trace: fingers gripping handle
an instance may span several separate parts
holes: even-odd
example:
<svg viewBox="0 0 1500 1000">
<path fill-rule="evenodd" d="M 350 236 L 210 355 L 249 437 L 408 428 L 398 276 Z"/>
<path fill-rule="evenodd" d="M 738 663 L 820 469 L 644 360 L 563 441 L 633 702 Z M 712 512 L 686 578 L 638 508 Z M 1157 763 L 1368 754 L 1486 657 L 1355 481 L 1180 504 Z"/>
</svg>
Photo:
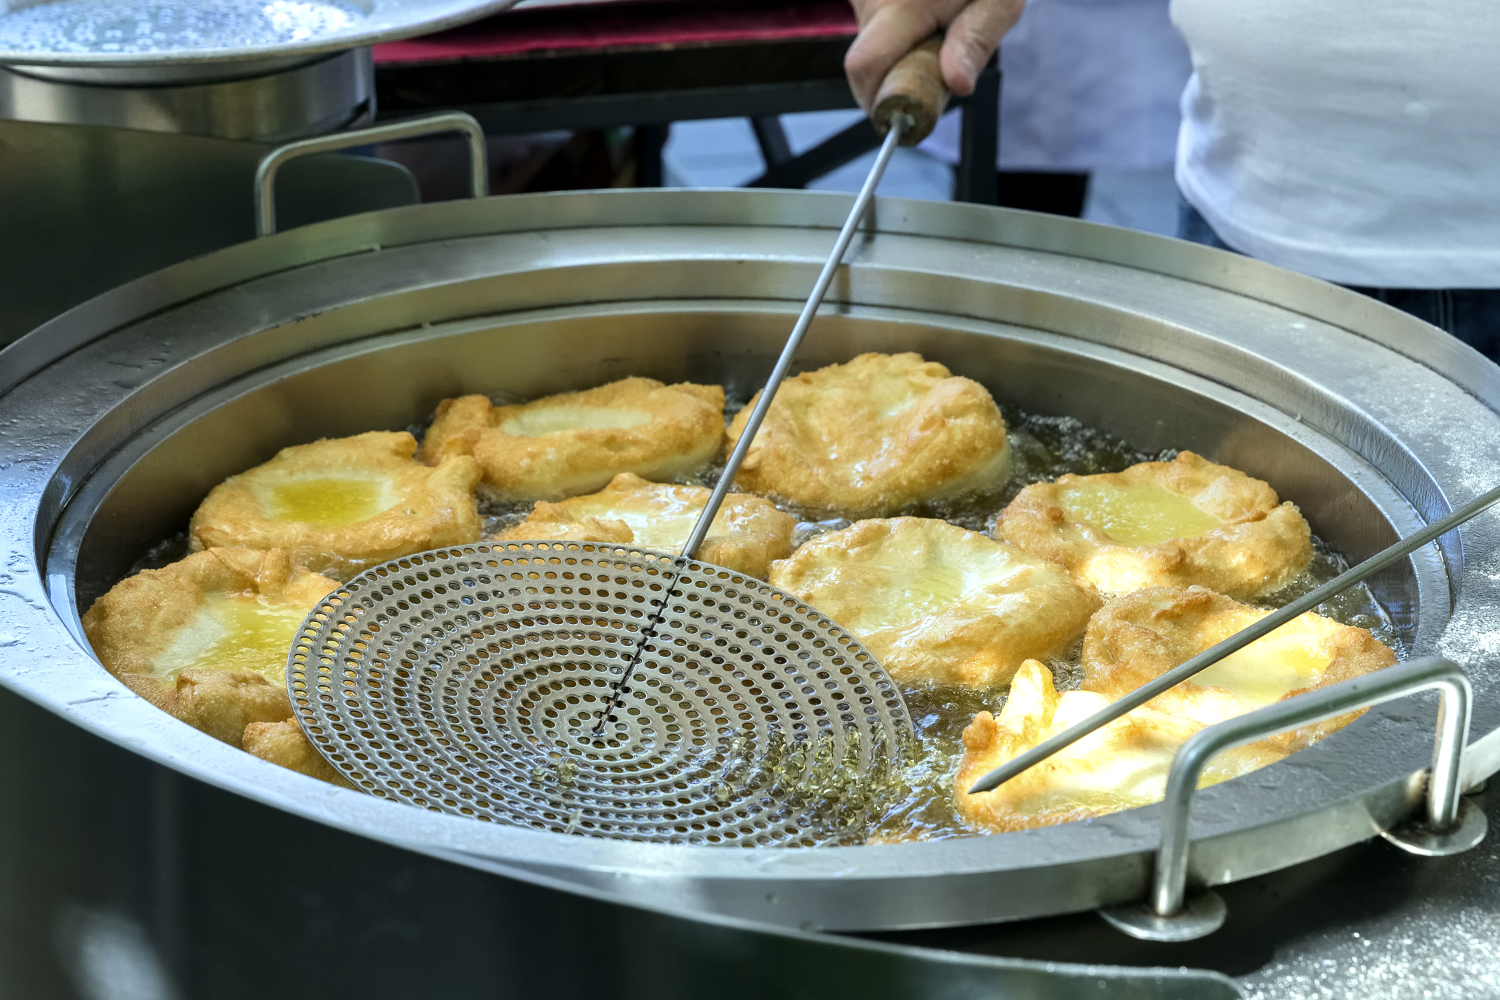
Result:
<svg viewBox="0 0 1500 1000">
<path fill-rule="evenodd" d="M 871 118 L 877 132 L 883 136 L 889 131 L 892 116 L 900 113 L 910 119 L 911 125 L 903 131 L 900 141 L 901 146 L 914 146 L 928 136 L 941 116 L 950 96 L 943 81 L 939 55 L 942 43 L 942 35 L 933 35 L 901 58 L 886 76 L 877 93 Z"/>
</svg>

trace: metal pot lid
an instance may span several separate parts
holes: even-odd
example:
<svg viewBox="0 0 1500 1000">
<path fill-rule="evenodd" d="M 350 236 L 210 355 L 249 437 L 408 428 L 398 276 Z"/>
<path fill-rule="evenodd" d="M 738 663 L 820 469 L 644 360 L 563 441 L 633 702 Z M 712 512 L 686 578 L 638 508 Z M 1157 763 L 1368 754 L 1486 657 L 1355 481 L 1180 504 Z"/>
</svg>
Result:
<svg viewBox="0 0 1500 1000">
<path fill-rule="evenodd" d="M 267 764 L 178 723 L 137 698 L 97 666 L 77 637 L 72 559 L 103 496 L 157 444 L 180 432 L 207 445 L 245 422 L 232 403 L 348 365 L 396 371 L 398 390 L 424 369 L 394 358 L 449 338 L 506 336 L 547 323 L 588 323 L 676 358 L 678 329 L 718 332 L 706 315 L 761 316 L 782 335 L 848 206 L 847 197 L 806 193 L 625 191 L 513 197 L 395 209 L 295 230 L 172 267 L 81 305 L 0 354 L 0 459 L 0 538 L 7 558 L 0 590 L 0 682 L 107 739 L 203 780 L 327 824 L 488 870 L 560 880 L 647 905 L 837 930 L 927 926 L 1031 917 L 1143 897 L 1161 816 L 1156 806 L 1051 828 L 936 842 L 808 849 L 747 849 L 626 843 L 476 823 L 340 790 Z M 1437 330 L 1358 295 L 1234 255 L 1137 233 L 1000 209 L 888 199 L 876 202 L 874 227 L 833 287 L 825 313 L 832 350 L 915 349 L 941 335 L 987 338 L 1050 357 L 1058 407 L 1085 386 L 1077 372 L 1117 372 L 1120 380 L 1086 387 L 1116 407 L 1130 378 L 1148 380 L 1161 397 L 1213 399 L 1245 416 L 1244 432 L 1273 428 L 1277 447 L 1339 469 L 1342 495 L 1296 494 L 1329 527 L 1376 512 L 1387 533 L 1436 517 L 1492 486 L 1500 447 L 1500 370 Z M 1194 812 L 1193 877 L 1212 885 L 1283 867 L 1369 837 L 1413 808 L 1432 745 L 1432 707 L 1409 701 L 1386 704 L 1307 752 L 1199 794 Z M 1476 696 L 1469 778 L 1500 769 L 1500 682 L 1489 663 L 1500 642 L 1500 527 L 1484 517 L 1407 569 L 1422 596 L 1413 653 L 1440 652 L 1468 666 Z M 537 334 L 527 349 L 569 379 L 608 370 Z M 504 371 L 519 355 L 491 350 L 467 367 Z M 291 412 L 274 394 L 257 418 L 274 425 Z M 860 337 L 856 323 L 886 324 L 879 346 Z M 713 350 L 730 355 L 744 346 L 721 336 Z"/>
<path fill-rule="evenodd" d="M 0 0 L 0 64 L 71 66 L 95 68 L 297 59 L 434 32 L 513 7 L 518 0 L 40 0 Z"/>
</svg>

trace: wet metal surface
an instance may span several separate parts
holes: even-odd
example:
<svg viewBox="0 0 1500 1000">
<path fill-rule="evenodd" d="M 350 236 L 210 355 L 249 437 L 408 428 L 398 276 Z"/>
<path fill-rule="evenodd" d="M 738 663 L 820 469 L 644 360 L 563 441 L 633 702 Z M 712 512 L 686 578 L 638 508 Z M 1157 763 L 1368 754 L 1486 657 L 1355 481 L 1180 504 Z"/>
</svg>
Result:
<svg viewBox="0 0 1500 1000">
<path fill-rule="evenodd" d="M 1409 855 L 1376 838 L 1321 859 L 1216 890 L 1226 901 L 1229 916 L 1223 928 L 1205 939 L 1179 944 L 1155 944 L 1127 938 L 1091 913 L 994 926 L 878 936 L 881 940 L 1032 960 L 1075 961 L 1080 959 L 1137 966 L 1187 966 L 1217 970 L 1235 978 L 1251 1000 L 1481 1000 L 1500 996 L 1500 838 L 1490 837 L 1471 852 L 1437 860 Z M 1500 823 L 1500 794 L 1474 796 L 1494 823 Z"/>
</svg>

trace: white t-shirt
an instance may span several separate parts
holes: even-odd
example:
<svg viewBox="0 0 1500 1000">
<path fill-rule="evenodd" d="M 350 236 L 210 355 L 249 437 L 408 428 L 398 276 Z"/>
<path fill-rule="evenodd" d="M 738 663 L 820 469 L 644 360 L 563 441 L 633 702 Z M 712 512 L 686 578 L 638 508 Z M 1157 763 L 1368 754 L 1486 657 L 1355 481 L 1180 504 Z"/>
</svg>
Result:
<svg viewBox="0 0 1500 1000">
<path fill-rule="evenodd" d="M 1176 174 L 1182 192 L 1228 244 L 1254 257 L 1338 283 L 1401 288 L 1500 288 L 1500 0 L 1172 0 L 1172 16 L 1192 50 L 1194 73 L 1183 96 Z"/>
<path fill-rule="evenodd" d="M 1168 0 L 1029 0 L 1020 20 L 1002 42 L 1000 53 L 1002 81 L 998 165 L 1001 169 L 1031 171 L 1078 171 L 1162 168 L 1172 164 L 1178 133 L 1180 95 L 1191 71 L 1187 48 L 1169 19 Z M 956 162 L 960 117 L 948 115 L 922 148 L 950 162 Z"/>
</svg>

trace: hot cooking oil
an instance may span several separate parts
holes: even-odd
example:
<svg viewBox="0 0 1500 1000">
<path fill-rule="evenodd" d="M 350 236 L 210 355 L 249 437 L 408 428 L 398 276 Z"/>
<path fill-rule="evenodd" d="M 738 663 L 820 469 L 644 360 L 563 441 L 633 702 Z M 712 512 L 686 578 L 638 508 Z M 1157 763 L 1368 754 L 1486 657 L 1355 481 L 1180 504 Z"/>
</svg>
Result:
<svg viewBox="0 0 1500 1000">
<path fill-rule="evenodd" d="M 720 783 L 727 794 L 734 783 L 768 783 L 794 801 L 821 803 L 820 810 L 841 816 L 839 843 L 932 840 L 969 835 L 954 807 L 953 781 L 963 750 L 962 733 L 979 711 L 999 712 L 1006 700 L 1005 689 L 983 691 L 953 686 L 903 687 L 916 732 L 889 751 L 882 745 L 871 750 L 880 762 L 857 787 L 838 778 L 851 769 L 831 757 L 832 744 L 790 742 L 776 732 L 768 758 L 753 763 L 732 760 Z M 1070 417 L 1045 417 L 1002 406 L 1012 452 L 1011 475 L 1000 489 L 955 499 L 912 505 L 897 514 L 940 518 L 972 531 L 990 532 L 1000 511 L 1026 486 L 1070 473 L 1084 475 L 1119 471 L 1138 462 L 1172 460 L 1175 450 L 1148 454 L 1107 432 Z M 1400 632 L 1366 586 L 1361 584 L 1318 608 L 1319 614 L 1371 631 L 1376 638 L 1402 652 Z M 1315 536 L 1311 566 L 1284 588 L 1254 603 L 1268 609 L 1283 606 L 1347 570 L 1347 562 Z M 826 512 L 802 510 L 777 497 L 769 498 L 797 518 L 794 547 L 818 535 L 848 527 L 852 522 Z M 532 503 L 480 499 L 480 511 L 487 539 L 524 522 Z M 152 549 L 131 572 L 164 565 L 187 555 L 187 536 L 181 532 Z M 1077 690 L 1080 680 L 1081 641 L 1068 657 L 1050 663 L 1058 691 Z M 681 481 L 682 485 L 712 486 L 723 469 L 722 460 Z M 567 785 L 566 775 L 547 768 L 541 777 Z M 726 424 L 745 403 L 736 399 L 726 410 Z M 431 418 L 409 428 L 419 437 Z"/>
<path fill-rule="evenodd" d="M 963 752 L 962 733 L 978 711 L 998 713 L 1005 703 L 1005 689 L 981 691 L 953 686 L 904 687 L 902 693 L 911 712 L 921 747 L 914 764 L 908 765 L 901 774 L 910 789 L 871 824 L 870 837 L 873 841 L 931 840 L 972 834 L 959 819 L 954 803 L 954 777 Z M 1142 461 L 1171 461 L 1177 452 L 1145 453 L 1108 433 L 1071 418 L 1039 417 L 1007 408 L 1003 413 L 1011 430 L 1012 476 L 1003 488 L 988 496 L 976 496 L 908 512 L 922 516 L 938 516 L 972 530 L 989 531 L 1000 510 L 1025 486 L 1071 473 L 1081 475 L 1115 472 Z M 1318 613 L 1350 625 L 1368 629 L 1379 640 L 1402 651 L 1396 629 L 1367 586 L 1360 585 L 1318 608 Z M 1257 606 L 1278 609 L 1348 570 L 1347 562 L 1315 536 L 1310 567 L 1285 587 L 1257 602 Z M 1079 687 L 1081 642 L 1068 658 L 1050 663 L 1059 692 Z"/>
</svg>

